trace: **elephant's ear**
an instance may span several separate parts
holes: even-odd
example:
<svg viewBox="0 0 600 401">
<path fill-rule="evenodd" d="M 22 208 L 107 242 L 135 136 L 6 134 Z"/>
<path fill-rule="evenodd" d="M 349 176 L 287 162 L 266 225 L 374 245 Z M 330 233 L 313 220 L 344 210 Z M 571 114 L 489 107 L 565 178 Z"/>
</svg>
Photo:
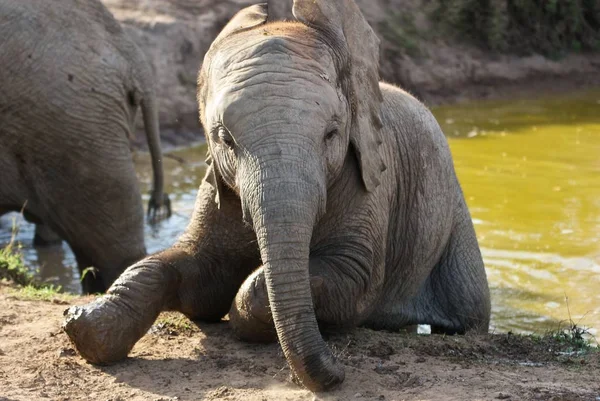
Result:
<svg viewBox="0 0 600 401">
<path fill-rule="evenodd" d="M 244 8 L 235 15 L 223 29 L 211 45 L 211 49 L 217 45 L 223 39 L 235 33 L 237 33 L 251 29 L 259 25 L 266 23 L 268 18 L 268 7 L 267 3 L 262 3 Z"/>
<path fill-rule="evenodd" d="M 221 202 L 221 197 L 224 194 L 223 189 L 223 182 L 218 171 L 216 164 L 213 159 L 210 148 L 210 143 L 209 148 L 207 152 L 206 161 L 208 166 L 206 174 L 204 179 L 214 187 L 216 192 L 215 197 L 215 201 L 218 208 L 220 208 Z"/>
<path fill-rule="evenodd" d="M 350 139 L 355 150 L 360 164 L 363 182 L 368 191 L 373 191 L 380 183 L 380 174 L 386 169 L 378 147 L 381 143 L 380 132 L 382 125 L 380 115 L 381 104 L 383 100 L 379 85 L 379 49 L 380 41 L 353 0 L 294 0 L 293 13 L 297 19 L 323 33 L 325 39 L 347 59 L 342 61 L 338 67 L 338 71 L 351 106 L 352 120 Z"/>
<path fill-rule="evenodd" d="M 222 30 L 212 43 L 205 55 L 201 70 L 199 71 L 197 86 L 197 97 L 199 104 L 200 120 L 204 120 L 204 111 L 205 102 L 208 92 L 208 87 L 207 80 L 211 62 L 214 51 L 223 40 L 231 35 L 245 31 L 266 23 L 268 18 L 268 7 L 266 3 L 254 5 L 243 9 L 236 14 Z"/>
<path fill-rule="evenodd" d="M 268 17 L 269 21 L 288 20 L 293 19 L 292 9 L 291 7 L 292 3 L 288 1 L 278 0 L 267 0 L 268 8 Z"/>
<path fill-rule="evenodd" d="M 197 98 L 199 106 L 199 113 L 201 122 L 204 126 L 205 116 L 205 106 L 208 93 L 208 70 L 210 67 L 210 59 L 212 56 L 212 52 L 219 44 L 224 39 L 231 35 L 245 31 L 266 23 L 268 18 L 267 3 L 250 6 L 243 9 L 236 14 L 222 30 L 215 40 L 214 40 L 205 56 L 204 62 L 198 77 L 198 87 Z M 210 148 L 210 140 L 207 140 L 209 147 L 207 158 L 208 170 L 205 179 L 216 189 L 216 203 L 220 208 L 221 198 L 223 195 L 223 183 L 219 173 L 218 168 L 212 159 L 212 152 Z"/>
</svg>

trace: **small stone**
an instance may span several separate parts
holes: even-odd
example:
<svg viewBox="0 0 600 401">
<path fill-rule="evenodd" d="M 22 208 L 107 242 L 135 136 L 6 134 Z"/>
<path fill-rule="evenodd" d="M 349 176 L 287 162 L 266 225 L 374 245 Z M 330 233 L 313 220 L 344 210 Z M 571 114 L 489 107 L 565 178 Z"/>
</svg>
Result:
<svg viewBox="0 0 600 401">
<path fill-rule="evenodd" d="M 500 400 L 507 399 L 511 398 L 511 395 L 500 392 L 496 397 L 496 399 L 502 399 Z"/>
<path fill-rule="evenodd" d="M 360 393 L 356 393 L 354 396 L 354 398 L 361 398 L 362 396 L 362 394 Z"/>
<path fill-rule="evenodd" d="M 422 363 L 426 362 L 426 359 L 423 357 L 418 357 L 415 361 L 415 363 Z"/>
<path fill-rule="evenodd" d="M 58 352 L 58 357 L 66 357 L 75 356 L 76 354 L 75 350 L 71 348 L 61 348 Z"/>
</svg>

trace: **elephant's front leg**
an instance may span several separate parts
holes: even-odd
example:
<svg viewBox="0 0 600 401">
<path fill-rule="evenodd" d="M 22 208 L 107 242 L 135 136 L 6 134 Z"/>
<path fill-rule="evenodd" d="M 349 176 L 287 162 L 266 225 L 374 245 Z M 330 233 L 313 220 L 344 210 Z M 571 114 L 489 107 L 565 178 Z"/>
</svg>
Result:
<svg viewBox="0 0 600 401">
<path fill-rule="evenodd" d="M 317 320 L 322 327 L 343 328 L 355 326 L 364 320 L 373 307 L 380 289 L 379 275 L 368 273 L 373 271 L 370 266 L 363 266 L 356 259 L 337 256 L 330 257 L 310 257 L 310 283 Z M 263 269 L 262 266 L 248 277 L 239 290 L 229 312 L 230 324 L 239 338 L 251 342 L 275 342 L 277 338 L 271 314 Z M 295 291 L 291 287 L 289 291 Z"/>
<path fill-rule="evenodd" d="M 248 277 L 239 290 L 231 306 L 229 313 L 229 317 L 230 323 L 236 335 L 245 341 L 261 343 L 268 343 L 277 341 L 277 336 L 271 314 L 263 267 L 261 267 Z"/>
<path fill-rule="evenodd" d="M 165 261 L 167 255 L 161 254 L 146 258 L 127 269 L 113 284 L 105 295 L 86 305 L 70 307 L 65 313 L 63 328 L 81 355 L 90 362 L 100 364 L 108 364 L 124 358 L 135 344 L 148 330 L 164 307 L 175 300 L 180 279 L 175 268 Z"/>
<path fill-rule="evenodd" d="M 38 223 L 35 228 L 35 232 L 34 236 L 33 243 L 35 247 L 47 247 L 59 245 L 62 243 L 62 238 L 56 233 L 47 225 L 42 223 Z"/>
<path fill-rule="evenodd" d="M 239 287 L 259 261 L 253 233 L 243 225 L 238 201 L 233 198 L 222 199 L 221 208 L 217 208 L 214 202 L 215 196 L 211 186 L 204 182 L 200 189 L 192 220 L 185 233 L 172 248 L 144 259 L 127 269 L 115 282 L 104 296 L 87 305 L 72 307 L 66 311 L 66 319 L 63 327 L 82 356 L 90 362 L 103 364 L 117 361 L 125 357 L 138 340 L 144 335 L 162 310 L 178 310 L 193 319 L 218 320 L 226 314 Z"/>
</svg>

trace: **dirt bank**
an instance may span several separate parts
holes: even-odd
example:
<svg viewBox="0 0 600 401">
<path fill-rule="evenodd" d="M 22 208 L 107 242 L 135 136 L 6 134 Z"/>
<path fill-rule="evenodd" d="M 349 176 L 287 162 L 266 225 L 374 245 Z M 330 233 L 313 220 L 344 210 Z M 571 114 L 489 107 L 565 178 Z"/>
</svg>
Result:
<svg viewBox="0 0 600 401">
<path fill-rule="evenodd" d="M 400 85 L 430 105 L 482 98 L 503 98 L 517 96 L 535 96 L 545 92 L 566 91 L 600 85 L 600 54 L 573 54 L 554 60 L 539 55 L 519 56 L 494 54 L 452 39 L 441 33 L 439 26 L 430 20 L 428 8 L 430 3 L 425 0 L 356 0 L 363 12 L 382 40 L 381 53 L 381 78 Z M 147 55 L 155 71 L 158 92 L 163 140 L 167 146 L 185 145 L 201 138 L 196 101 L 196 76 L 206 51 L 224 24 L 241 8 L 258 2 L 254 0 L 102 0 Z M 290 1 L 277 3 L 282 8 L 292 5 Z M 144 144 L 143 136 L 138 135 L 137 144 Z"/>
<path fill-rule="evenodd" d="M 561 346 L 557 341 L 507 335 L 455 337 L 427 336 L 379 332 L 362 329 L 329 337 L 327 341 L 346 368 L 346 380 L 340 390 L 316 396 L 290 382 L 288 368 L 278 345 L 249 345 L 234 339 L 226 323 L 198 326 L 173 313 L 161 315 L 159 321 L 136 346 L 128 359 L 114 366 L 102 367 L 90 365 L 76 354 L 60 328 L 62 313 L 69 303 L 81 304 L 90 298 L 57 299 L 46 301 L 25 300 L 6 284 L 0 285 L 0 400 L 241 400 L 245 401 L 282 400 L 508 400 L 596 401 L 600 395 L 600 354 L 594 353 L 577 357 L 560 355 Z"/>
</svg>

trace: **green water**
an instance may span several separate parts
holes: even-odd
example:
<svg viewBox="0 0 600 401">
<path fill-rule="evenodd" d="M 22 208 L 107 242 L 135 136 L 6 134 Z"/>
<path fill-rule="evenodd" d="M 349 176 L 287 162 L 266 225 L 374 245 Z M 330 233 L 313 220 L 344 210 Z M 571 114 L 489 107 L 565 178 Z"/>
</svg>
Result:
<svg viewBox="0 0 600 401">
<path fill-rule="evenodd" d="M 600 91 L 539 100 L 523 100 L 508 102 L 480 102 L 435 108 L 434 112 L 448 137 L 458 175 L 471 211 L 487 269 L 493 304 L 492 331 L 539 332 L 555 328 L 569 317 L 596 332 L 600 327 Z M 197 188 L 204 174 L 206 147 L 200 146 L 170 153 L 180 161 L 168 157 L 165 161 L 167 191 L 171 194 L 175 213 L 172 218 L 153 227 L 146 226 L 146 243 L 149 252 L 159 251 L 171 245 L 185 228 L 192 212 Z M 40 269 L 40 276 L 74 291 L 79 291 L 78 275 L 72 254 L 65 244 L 57 250 L 37 251 L 30 247 L 34 227 L 20 221 L 21 231 L 17 239 L 24 245 L 23 252 L 29 264 Z M 145 204 L 151 178 L 147 155 L 134 155 L 142 185 Z M 0 244 L 9 237 L 9 216 L 0 219 Z"/>
<path fill-rule="evenodd" d="M 493 298 L 493 323 L 500 330 L 537 331 L 555 327 L 559 322 L 569 318 L 589 326 L 600 329 L 600 91 L 541 100 L 522 100 L 510 102 L 479 102 L 457 106 L 436 108 L 434 112 L 449 140 L 457 172 L 470 208 L 487 269 Z"/>
</svg>

